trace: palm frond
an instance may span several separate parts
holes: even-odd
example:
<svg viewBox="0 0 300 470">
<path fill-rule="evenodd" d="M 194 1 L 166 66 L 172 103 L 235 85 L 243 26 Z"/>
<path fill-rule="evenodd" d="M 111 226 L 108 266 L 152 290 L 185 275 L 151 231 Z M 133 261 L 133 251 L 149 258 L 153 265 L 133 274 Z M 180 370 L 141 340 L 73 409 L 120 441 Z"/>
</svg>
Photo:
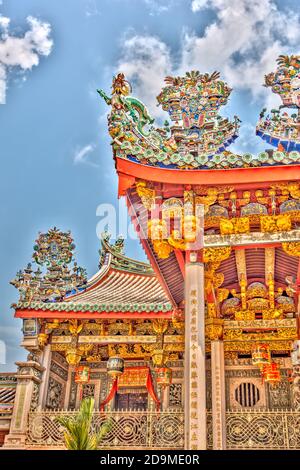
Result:
<svg viewBox="0 0 300 470">
<path fill-rule="evenodd" d="M 63 416 L 57 418 L 57 422 L 65 429 L 64 436 L 66 448 L 70 450 L 96 450 L 98 446 L 105 436 L 111 429 L 111 422 L 107 421 L 102 424 L 98 432 L 92 432 L 92 422 L 94 411 L 94 398 L 86 398 L 81 403 L 80 409 L 76 415 L 71 417 Z"/>
</svg>

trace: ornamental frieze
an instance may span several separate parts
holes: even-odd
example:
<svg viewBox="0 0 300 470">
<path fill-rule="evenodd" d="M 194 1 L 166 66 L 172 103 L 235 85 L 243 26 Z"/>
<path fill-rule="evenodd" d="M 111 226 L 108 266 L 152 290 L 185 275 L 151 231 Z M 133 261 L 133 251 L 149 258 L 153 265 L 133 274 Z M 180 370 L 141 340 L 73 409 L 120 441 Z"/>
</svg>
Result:
<svg viewBox="0 0 300 470">
<path fill-rule="evenodd" d="M 251 353 L 253 348 L 253 341 L 247 341 L 228 341 L 224 342 L 224 351 L 236 351 L 240 353 Z M 272 351 L 291 352 L 293 345 L 293 340 L 277 340 L 275 341 L 270 341 L 269 346 L 270 350 Z"/>
<path fill-rule="evenodd" d="M 265 331 L 261 330 L 258 332 L 251 332 L 240 329 L 224 330 L 224 341 L 241 340 L 244 342 L 247 341 L 267 341 L 280 340 L 284 339 L 293 340 L 297 338 L 297 332 L 296 327 L 292 328 L 279 328 L 275 330 L 271 331 Z"/>
<path fill-rule="evenodd" d="M 288 231 L 270 233 L 256 232 L 239 234 L 221 235 L 204 235 L 204 247 L 208 247 L 233 246 L 240 246 L 252 244 L 264 244 L 280 242 L 280 243 L 287 242 L 295 242 L 299 241 L 300 237 L 300 230 L 296 229 Z"/>
</svg>

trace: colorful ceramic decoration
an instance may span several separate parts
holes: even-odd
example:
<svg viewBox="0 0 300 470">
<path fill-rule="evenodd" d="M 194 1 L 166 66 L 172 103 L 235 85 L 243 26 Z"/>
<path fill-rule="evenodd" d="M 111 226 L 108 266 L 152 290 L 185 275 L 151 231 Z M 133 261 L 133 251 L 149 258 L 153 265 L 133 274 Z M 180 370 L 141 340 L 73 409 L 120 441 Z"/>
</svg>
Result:
<svg viewBox="0 0 300 470">
<path fill-rule="evenodd" d="M 33 303 L 40 302 L 50 303 L 60 301 L 69 291 L 74 293 L 83 288 L 87 281 L 85 269 L 78 266 L 76 262 L 72 263 L 73 259 L 73 254 L 75 247 L 70 232 L 65 233 L 60 231 L 55 227 L 46 233 L 40 233 L 38 238 L 34 247 L 33 260 L 39 265 L 34 272 L 31 262 L 25 269 L 17 273 L 16 278 L 11 281 L 11 284 L 18 288 L 20 295 L 20 301 L 28 304 L 28 306 Z M 41 266 L 47 268 L 43 273 Z"/>
<path fill-rule="evenodd" d="M 274 93 L 278 94 L 281 99 L 283 104 L 277 109 L 272 109 L 269 113 L 265 107 L 261 112 L 259 121 L 257 125 L 256 132 L 261 138 L 279 150 L 276 156 L 279 160 L 283 161 L 284 157 L 284 151 L 289 152 L 300 151 L 300 119 L 299 115 L 300 99 L 300 56 L 285 56 L 281 55 L 277 60 L 278 66 L 275 72 L 272 72 L 265 76 L 265 86 L 270 87 Z M 281 108 L 287 108 L 284 112 Z"/>
<path fill-rule="evenodd" d="M 114 157 L 150 166 L 155 166 L 160 168 L 189 170 L 200 169 L 204 170 L 283 165 L 292 165 L 300 161 L 300 146 L 298 140 L 298 121 L 297 113 L 281 114 L 274 109 L 264 120 L 266 109 L 261 114 L 256 133 L 271 145 L 275 145 L 277 150 L 267 150 L 255 155 L 248 153 L 239 155 L 228 150 L 229 145 L 237 138 L 240 121 L 236 115 L 232 121 L 218 114 L 220 107 L 227 103 L 232 90 L 225 82 L 219 79 L 219 73 L 203 74 L 197 71 L 190 71 L 183 77 L 165 77 L 166 85 L 158 96 L 158 102 L 169 115 L 172 125 L 166 120 L 163 127 L 156 127 L 145 105 L 130 95 L 132 88 L 121 72 L 113 79 L 112 95 L 108 96 L 103 90 L 98 90 L 99 94 L 112 109 L 108 119 L 109 130 L 112 140 Z M 288 99 L 285 91 L 284 103 L 293 103 L 289 106 L 298 107 L 298 94 L 298 57 L 290 59 L 289 70 L 290 90 Z M 279 67 L 287 69 L 284 59 L 280 59 L 283 64 Z M 271 77 L 266 81 L 271 84 Z M 287 81 L 284 85 L 286 91 Z"/>
</svg>

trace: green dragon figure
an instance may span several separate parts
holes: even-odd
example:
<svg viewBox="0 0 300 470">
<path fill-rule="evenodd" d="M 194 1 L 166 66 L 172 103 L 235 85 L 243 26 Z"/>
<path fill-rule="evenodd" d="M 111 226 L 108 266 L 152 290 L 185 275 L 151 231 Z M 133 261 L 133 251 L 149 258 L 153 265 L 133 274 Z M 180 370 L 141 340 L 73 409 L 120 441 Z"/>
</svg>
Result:
<svg viewBox="0 0 300 470">
<path fill-rule="evenodd" d="M 112 106 L 112 108 L 116 110 L 125 109 L 126 112 L 128 112 L 132 119 L 137 125 L 137 129 L 143 136 L 147 137 L 150 134 L 144 130 L 144 126 L 153 124 L 154 120 L 149 114 L 146 107 L 142 102 L 135 98 L 128 96 L 131 90 L 130 84 L 126 81 L 123 73 L 119 73 L 113 80 L 112 89 L 112 96 L 110 97 L 101 89 L 97 90 L 100 96 L 104 99 L 107 104 Z"/>
</svg>

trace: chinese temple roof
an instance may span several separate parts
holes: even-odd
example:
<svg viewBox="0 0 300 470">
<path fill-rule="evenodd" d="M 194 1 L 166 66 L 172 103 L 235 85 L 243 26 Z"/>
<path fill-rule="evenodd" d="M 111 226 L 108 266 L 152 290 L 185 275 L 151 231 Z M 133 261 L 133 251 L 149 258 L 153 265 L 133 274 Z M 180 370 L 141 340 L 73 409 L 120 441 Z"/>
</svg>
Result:
<svg viewBox="0 0 300 470">
<path fill-rule="evenodd" d="M 19 302 L 13 307 L 17 310 L 30 310 L 56 312 L 111 313 L 147 313 L 172 312 L 173 306 L 149 264 L 137 261 L 126 257 L 123 252 L 124 240 L 119 237 L 114 245 L 109 244 L 109 236 L 106 232 L 102 237 L 102 248 L 100 252 L 100 262 L 99 271 L 87 282 L 68 291 L 60 299 L 39 298 L 38 295 L 33 295 L 31 300 L 21 295 Z M 50 295 L 51 288 L 47 291 Z"/>
<path fill-rule="evenodd" d="M 197 170 L 253 168 L 283 165 L 294 165 L 300 163 L 300 141 L 298 135 L 300 127 L 297 114 L 291 116 L 279 115 L 276 110 L 274 123 L 267 115 L 266 123 L 263 119 L 266 109 L 262 113 L 255 133 L 277 149 L 260 152 L 257 156 L 247 153 L 240 155 L 230 152 L 227 147 L 238 137 L 240 121 L 236 115 L 232 122 L 218 113 L 220 107 L 226 104 L 232 91 L 226 83 L 219 79 L 219 73 L 202 74 L 196 70 L 188 73 L 183 77 L 165 77 L 166 85 L 157 98 L 159 105 L 168 112 L 172 123 L 165 121 L 164 127 L 156 127 L 144 104 L 130 95 L 131 87 L 121 72 L 113 80 L 111 97 L 107 96 L 104 91 L 98 89 L 99 93 L 112 108 L 108 121 L 115 159 L 168 170 Z M 279 58 L 279 72 L 266 76 L 266 86 L 271 86 L 274 92 L 281 94 L 284 105 L 299 109 L 300 76 L 299 69 L 300 60 L 296 55 L 289 58 Z"/>
</svg>

